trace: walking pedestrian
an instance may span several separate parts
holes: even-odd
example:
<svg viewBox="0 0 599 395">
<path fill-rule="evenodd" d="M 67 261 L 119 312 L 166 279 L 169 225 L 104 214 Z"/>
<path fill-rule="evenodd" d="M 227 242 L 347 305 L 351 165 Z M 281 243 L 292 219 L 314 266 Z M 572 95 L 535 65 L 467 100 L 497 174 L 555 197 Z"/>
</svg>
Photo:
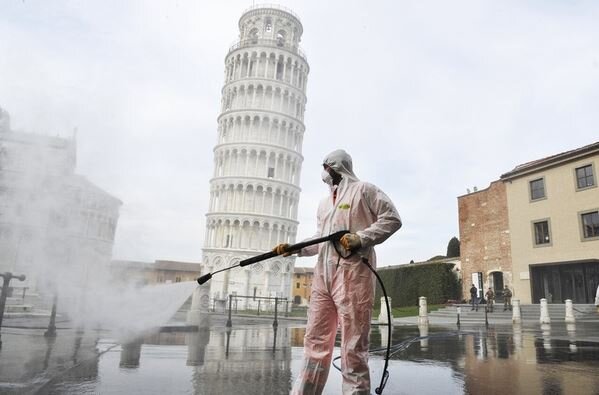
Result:
<svg viewBox="0 0 599 395">
<path fill-rule="evenodd" d="M 507 285 L 506 285 L 503 291 L 504 303 L 504 310 L 502 311 L 506 311 L 509 308 L 510 311 L 512 311 L 512 306 L 511 302 L 512 294 L 511 290 L 509 289 Z"/>
<path fill-rule="evenodd" d="M 490 288 L 487 289 L 489 290 L 485 294 L 489 313 L 490 312 L 493 312 L 493 305 L 495 297 L 495 295 L 492 289 Z"/>
<path fill-rule="evenodd" d="M 478 290 L 474 284 L 473 283 L 470 289 L 471 301 L 472 308 L 470 309 L 478 311 Z"/>
</svg>

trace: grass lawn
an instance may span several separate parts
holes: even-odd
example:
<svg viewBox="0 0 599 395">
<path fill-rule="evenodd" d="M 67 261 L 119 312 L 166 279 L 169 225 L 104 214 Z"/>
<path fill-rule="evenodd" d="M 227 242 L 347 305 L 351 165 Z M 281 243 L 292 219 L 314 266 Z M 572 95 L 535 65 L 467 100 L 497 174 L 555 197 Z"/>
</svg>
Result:
<svg viewBox="0 0 599 395">
<path fill-rule="evenodd" d="M 419 306 L 409 306 L 407 307 L 398 307 L 392 308 L 394 318 L 414 316 L 418 316 L 419 312 Z M 306 317 L 306 310 L 294 310 L 288 315 L 296 317 Z M 428 305 L 428 312 L 434 311 L 444 307 L 441 303 L 440 305 Z M 380 313 L 380 307 L 373 310 L 372 317 L 375 319 L 377 319 Z"/>
<path fill-rule="evenodd" d="M 408 306 L 406 307 L 393 307 L 392 310 L 393 316 L 394 318 L 414 316 L 418 316 L 419 312 L 419 306 Z M 429 313 L 444 307 L 444 305 L 427 305 Z M 372 317 L 376 319 L 380 313 L 380 307 L 373 309 Z"/>
</svg>

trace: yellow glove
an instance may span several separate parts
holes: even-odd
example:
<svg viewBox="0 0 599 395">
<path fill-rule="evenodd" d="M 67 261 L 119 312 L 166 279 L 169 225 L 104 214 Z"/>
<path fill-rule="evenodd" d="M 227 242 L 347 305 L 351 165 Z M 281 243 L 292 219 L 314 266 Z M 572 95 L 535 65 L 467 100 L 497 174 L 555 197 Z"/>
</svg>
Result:
<svg viewBox="0 0 599 395">
<path fill-rule="evenodd" d="M 285 257 L 292 255 L 292 252 L 288 250 L 290 246 L 290 244 L 286 243 L 280 243 L 282 244 L 278 244 L 273 250 L 277 255 L 282 255 Z"/>
<path fill-rule="evenodd" d="M 345 234 L 340 240 L 340 243 L 346 250 L 351 251 L 355 250 L 361 247 L 361 241 L 360 237 L 356 234 L 352 233 L 347 233 L 349 234 Z"/>
</svg>

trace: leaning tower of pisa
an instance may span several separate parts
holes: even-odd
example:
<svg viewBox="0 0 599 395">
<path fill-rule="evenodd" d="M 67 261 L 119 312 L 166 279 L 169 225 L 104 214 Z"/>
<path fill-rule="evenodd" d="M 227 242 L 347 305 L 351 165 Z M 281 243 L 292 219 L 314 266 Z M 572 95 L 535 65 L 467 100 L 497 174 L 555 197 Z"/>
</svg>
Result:
<svg viewBox="0 0 599 395">
<path fill-rule="evenodd" d="M 299 185 L 302 161 L 301 149 L 305 127 L 303 122 L 306 100 L 305 92 L 309 68 L 306 57 L 299 45 L 303 29 L 299 19 L 291 10 L 276 6 L 253 6 L 244 12 L 239 21 L 240 39 L 230 47 L 225 59 L 225 76 L 218 127 L 217 145 L 214 149 L 214 173 L 210 183 L 211 198 L 206 220 L 206 234 L 203 251 L 203 271 L 211 272 L 237 263 L 243 259 L 269 250 L 281 242 L 295 243 L 297 228 L 297 210 L 300 193 Z M 244 268 L 235 268 L 211 279 L 210 295 L 216 301 L 225 299 L 229 294 L 253 296 L 290 297 L 294 257 L 267 260 Z"/>
</svg>

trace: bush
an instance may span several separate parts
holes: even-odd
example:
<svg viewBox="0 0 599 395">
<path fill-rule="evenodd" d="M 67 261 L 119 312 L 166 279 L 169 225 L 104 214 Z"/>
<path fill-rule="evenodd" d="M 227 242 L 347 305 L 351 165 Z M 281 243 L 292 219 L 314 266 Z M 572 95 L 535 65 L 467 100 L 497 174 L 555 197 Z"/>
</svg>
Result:
<svg viewBox="0 0 599 395">
<path fill-rule="evenodd" d="M 451 265 L 443 263 L 425 263 L 427 264 L 407 265 L 390 268 L 380 268 L 377 271 L 385 286 L 388 296 L 392 298 L 392 306 L 409 306 L 418 305 L 418 299 L 421 295 L 427 297 L 427 304 L 442 304 L 451 299 L 459 299 L 460 289 L 458 279 L 451 269 Z M 380 286 L 377 281 L 375 300 L 377 305 L 383 295 Z"/>
<path fill-rule="evenodd" d="M 449 257 L 459 257 L 460 255 L 460 241 L 455 237 L 453 237 L 448 243 L 446 256 Z"/>
</svg>

